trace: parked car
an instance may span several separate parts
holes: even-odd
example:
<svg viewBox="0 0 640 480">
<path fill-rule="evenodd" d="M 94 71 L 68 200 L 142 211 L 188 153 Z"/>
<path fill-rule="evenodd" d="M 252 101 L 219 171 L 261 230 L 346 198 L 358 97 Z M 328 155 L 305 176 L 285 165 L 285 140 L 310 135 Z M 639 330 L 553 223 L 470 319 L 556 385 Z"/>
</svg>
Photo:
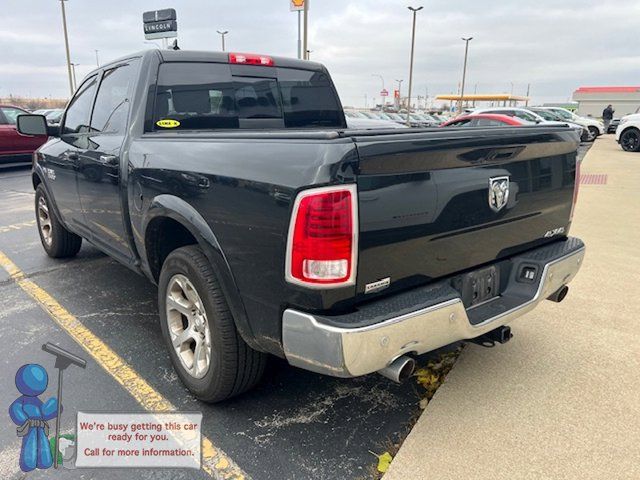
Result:
<svg viewBox="0 0 640 480">
<path fill-rule="evenodd" d="M 64 112 L 64 109 L 55 109 L 48 112 L 50 113 L 45 114 L 45 118 L 46 118 L 48 124 L 53 125 L 59 125 L 62 116 Z"/>
<path fill-rule="evenodd" d="M 493 113 L 516 117 L 526 122 L 538 124 L 568 124 L 574 128 L 581 130 L 580 141 L 588 141 L 591 137 L 588 132 L 584 130 L 585 127 L 566 120 L 559 120 L 545 118 L 544 116 L 527 108 L 511 107 L 495 107 L 491 108 L 477 109 L 473 113 Z"/>
<path fill-rule="evenodd" d="M 442 127 L 478 127 L 501 126 L 520 126 L 527 125 L 529 122 L 524 121 L 516 117 L 498 114 L 484 114 L 472 114 L 464 115 L 448 121 L 440 125 Z"/>
<path fill-rule="evenodd" d="M 581 129 L 581 141 L 585 142 L 589 142 L 594 141 L 596 137 L 590 129 L 586 126 L 567 120 L 563 119 L 560 115 L 550 110 L 544 108 L 536 107 L 528 107 L 528 111 L 529 110 L 536 114 L 540 116 L 544 119 L 548 121 L 556 121 L 565 122 L 575 126 Z"/>
<path fill-rule="evenodd" d="M 633 115 L 628 115 L 622 118 L 616 132 L 616 140 L 625 151 L 634 152 L 640 151 L 640 114 L 631 114 Z"/>
<path fill-rule="evenodd" d="M 331 376 L 352 377 L 378 372 L 395 381 L 407 380 L 414 368 L 414 356 L 463 340 L 502 344 L 512 338 L 508 324 L 546 299 L 561 301 L 581 264 L 585 247 L 579 239 L 568 237 L 576 198 L 578 134 L 566 125 L 541 125 L 473 130 L 451 129 L 350 130 L 328 71 L 319 63 L 262 55 L 153 49 L 126 57 L 94 69 L 82 82 L 68 106 L 59 129 L 50 129 L 41 115 L 19 116 L 20 130 L 25 134 L 55 135 L 37 152 L 32 175 L 38 228 L 44 251 L 54 259 L 77 254 L 84 239 L 157 284 L 160 326 L 172 362 L 182 382 L 202 401 L 221 401 L 249 389 L 261 379 L 268 353 L 284 358 L 292 365 Z M 81 171 L 89 165 L 106 173 L 89 179 Z"/>
<path fill-rule="evenodd" d="M 46 142 L 46 136 L 29 136 L 19 134 L 16 128 L 16 121 L 18 116 L 24 114 L 29 114 L 29 112 L 21 108 L 9 105 L 0 105 L 0 167 L 13 166 L 32 162 L 32 156 L 34 151 Z"/>
<path fill-rule="evenodd" d="M 380 129 L 389 129 L 408 128 L 406 126 L 390 120 L 364 118 L 352 117 L 346 116 L 346 123 L 348 128 L 361 130 Z"/>
<path fill-rule="evenodd" d="M 553 112 L 560 116 L 563 120 L 575 123 L 587 127 L 595 138 L 605 133 L 604 124 L 600 121 L 593 118 L 583 117 L 577 115 L 569 110 L 559 107 L 539 107 Z"/>
<path fill-rule="evenodd" d="M 621 120 L 621 118 L 613 118 L 609 124 L 607 131 L 607 133 L 615 133 L 617 128 L 620 124 Z"/>
<path fill-rule="evenodd" d="M 385 114 L 391 118 L 391 120 L 401 124 L 406 125 L 406 114 L 403 116 L 397 113 L 393 112 L 385 112 Z"/>
</svg>

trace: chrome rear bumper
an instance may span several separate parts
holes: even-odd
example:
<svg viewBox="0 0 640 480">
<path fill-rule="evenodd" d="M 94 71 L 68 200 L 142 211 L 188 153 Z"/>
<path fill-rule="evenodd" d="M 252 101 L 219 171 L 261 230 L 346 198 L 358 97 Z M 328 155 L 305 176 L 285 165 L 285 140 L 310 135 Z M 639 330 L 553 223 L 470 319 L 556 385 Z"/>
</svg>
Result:
<svg viewBox="0 0 640 480">
<path fill-rule="evenodd" d="M 452 289 L 447 281 L 442 282 L 437 291 L 442 298 L 433 298 L 433 289 L 425 295 L 430 296 L 428 306 L 395 316 L 391 315 L 379 322 L 359 327 L 337 326 L 349 316 L 328 317 L 318 316 L 292 309 L 285 310 L 283 317 L 283 344 L 286 357 L 291 365 L 319 373 L 340 377 L 354 377 L 378 371 L 403 354 L 422 354 L 458 341 L 475 338 L 506 324 L 532 310 L 535 306 L 572 280 L 580 268 L 585 252 L 584 244 L 578 239 L 571 238 L 535 249 L 510 259 L 513 265 L 507 286 L 499 296 L 484 304 L 466 309 L 460 297 L 451 294 Z M 538 270 L 536 281 L 526 285 L 517 279 L 522 265 L 535 265 Z M 379 311 L 378 305 L 371 311 Z M 378 302 L 390 301 L 384 298 Z"/>
</svg>

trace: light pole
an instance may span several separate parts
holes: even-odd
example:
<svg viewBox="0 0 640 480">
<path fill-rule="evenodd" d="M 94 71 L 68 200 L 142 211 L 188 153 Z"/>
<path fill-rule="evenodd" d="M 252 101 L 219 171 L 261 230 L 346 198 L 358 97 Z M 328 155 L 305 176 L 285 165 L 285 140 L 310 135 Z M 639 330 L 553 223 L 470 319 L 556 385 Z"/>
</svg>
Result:
<svg viewBox="0 0 640 480">
<path fill-rule="evenodd" d="M 412 30 L 411 51 L 410 62 L 409 83 L 407 101 L 407 117 L 406 122 L 409 127 L 410 125 L 411 97 L 412 89 L 412 79 L 413 69 L 414 53 L 415 37 L 416 17 L 417 12 L 424 8 L 421 6 L 417 8 L 411 7 L 406 7 L 413 13 Z"/>
<path fill-rule="evenodd" d="M 67 0 L 60 0 L 63 24 L 63 28 L 65 44 L 68 73 L 69 82 L 71 97 L 74 92 L 72 72 L 70 57 L 70 54 L 68 37 L 65 8 L 64 3 Z"/>
<path fill-rule="evenodd" d="M 381 87 L 382 85 L 381 94 L 385 89 L 385 84 L 383 76 L 379 74 L 372 74 L 372 76 L 379 77 L 381 81 Z M 386 102 L 386 97 L 384 96 L 382 96 L 382 110 L 384 111 L 385 106 Z"/>
<path fill-rule="evenodd" d="M 308 54 L 311 52 L 308 49 L 308 0 L 305 0 L 303 7 L 303 24 L 304 28 L 303 37 L 303 47 L 304 59 L 309 60 Z"/>
<path fill-rule="evenodd" d="M 221 35 L 221 42 L 222 50 L 224 53 L 225 49 L 225 35 L 229 33 L 227 30 L 223 31 L 217 30 L 217 33 Z"/>
<path fill-rule="evenodd" d="M 100 66 L 99 61 L 99 50 L 97 49 L 95 49 L 96 63 L 96 65 L 99 67 Z"/>
<path fill-rule="evenodd" d="M 73 88 L 73 90 L 74 92 L 77 87 L 76 73 L 76 69 L 75 67 L 80 65 L 81 64 L 74 63 L 70 63 L 70 64 L 72 68 Z"/>
<path fill-rule="evenodd" d="M 314 51 L 312 50 L 307 49 L 306 52 L 306 60 L 310 60 L 310 54 Z"/>
<path fill-rule="evenodd" d="M 462 39 L 465 43 L 465 53 L 464 58 L 462 78 L 460 94 L 460 98 L 458 108 L 458 115 L 462 114 L 462 110 L 464 94 L 466 75 L 469 42 L 474 38 L 472 37 L 468 37 L 466 38 L 462 37 Z"/>
</svg>

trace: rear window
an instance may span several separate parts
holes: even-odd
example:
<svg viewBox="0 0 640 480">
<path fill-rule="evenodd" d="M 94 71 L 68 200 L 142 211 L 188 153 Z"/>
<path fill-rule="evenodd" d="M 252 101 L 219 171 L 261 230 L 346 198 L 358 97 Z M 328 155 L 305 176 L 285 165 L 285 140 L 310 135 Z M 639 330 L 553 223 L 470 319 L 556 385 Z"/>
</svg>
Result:
<svg viewBox="0 0 640 480">
<path fill-rule="evenodd" d="M 191 130 L 220 129 L 309 128 L 331 127 L 344 128 L 342 112 L 336 93 L 327 75 L 321 72 L 282 68 L 273 68 L 273 78 L 232 75 L 230 66 L 226 64 L 204 63 L 186 63 L 173 62 L 160 64 L 153 119 L 153 129 L 157 131 L 174 129 Z"/>
</svg>

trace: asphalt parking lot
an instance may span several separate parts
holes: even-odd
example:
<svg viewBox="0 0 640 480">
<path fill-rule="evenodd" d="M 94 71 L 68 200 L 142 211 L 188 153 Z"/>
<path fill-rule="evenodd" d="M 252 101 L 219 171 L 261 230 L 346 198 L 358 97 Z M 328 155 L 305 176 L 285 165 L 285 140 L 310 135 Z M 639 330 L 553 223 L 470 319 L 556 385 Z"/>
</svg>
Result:
<svg viewBox="0 0 640 480">
<path fill-rule="evenodd" d="M 215 453 L 209 455 L 210 473 L 221 478 L 240 475 L 264 479 L 303 478 L 368 478 L 377 460 L 371 452 L 382 453 L 390 442 L 396 442 L 407 433 L 407 425 L 419 412 L 418 386 L 413 382 L 397 385 L 378 375 L 352 380 L 333 379 L 296 369 L 277 359 L 272 360 L 266 379 L 260 387 L 225 404 L 207 405 L 195 400 L 177 379 L 162 341 L 157 314 L 155 287 L 146 280 L 110 259 L 85 241 L 77 258 L 62 261 L 52 260 L 45 255 L 36 230 L 33 211 L 34 196 L 28 168 L 0 171 L 0 262 L 6 268 L 0 268 L 0 337 L 5 342 L 0 394 L 6 407 L 19 395 L 14 385 L 15 372 L 24 363 L 40 363 L 49 371 L 49 389 L 42 397 L 55 396 L 54 359 L 40 348 L 49 341 L 86 358 L 88 362 L 86 370 L 70 368 L 65 375 L 64 408 L 61 432 L 74 430 L 75 412 L 88 410 L 138 412 L 145 409 L 174 407 L 183 411 L 202 411 L 204 415 L 203 433 L 211 442 Z M 20 441 L 8 416 L 0 437 L 0 478 L 25 478 L 18 466 Z M 207 478 L 207 472 L 143 470 L 90 471 L 89 478 Z M 87 478 L 87 470 L 62 470 L 63 478 Z M 88 342 L 99 362 L 80 347 L 78 339 Z M 35 471 L 28 474 L 29 478 L 48 478 L 50 473 Z M 122 366 L 114 365 L 119 357 L 132 369 L 123 373 Z M 7 271 L 7 263 L 17 269 L 11 277 Z M 141 389 L 139 381 L 149 384 Z"/>
</svg>

